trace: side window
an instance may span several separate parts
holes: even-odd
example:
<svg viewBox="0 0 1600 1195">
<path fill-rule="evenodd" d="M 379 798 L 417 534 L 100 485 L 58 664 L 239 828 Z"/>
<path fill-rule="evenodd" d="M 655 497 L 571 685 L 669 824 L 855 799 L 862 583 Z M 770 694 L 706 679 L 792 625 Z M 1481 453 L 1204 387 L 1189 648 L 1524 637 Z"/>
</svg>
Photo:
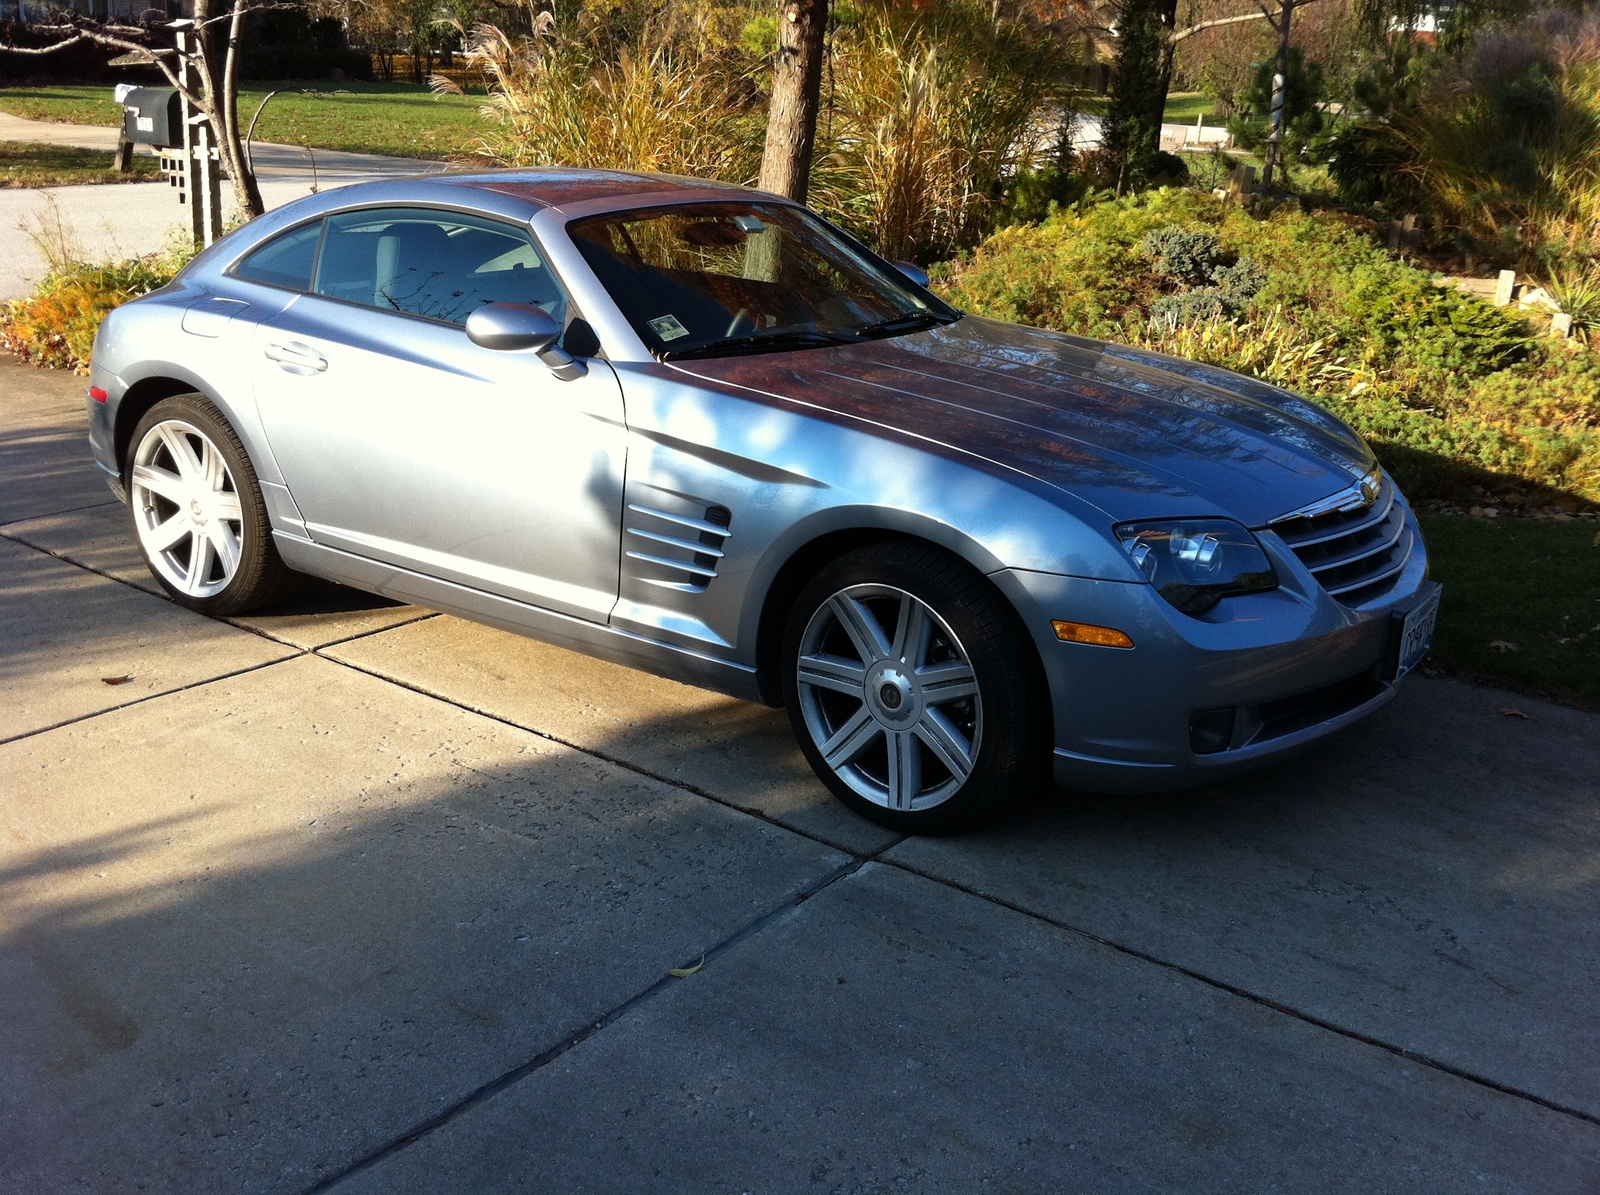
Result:
<svg viewBox="0 0 1600 1195">
<path fill-rule="evenodd" d="M 315 221 L 284 234 L 257 249 L 241 261 L 233 270 L 235 276 L 248 280 L 300 291 L 310 291 L 322 223 Z"/>
<path fill-rule="evenodd" d="M 539 306 L 564 325 L 568 302 L 526 231 L 511 225 L 458 213 L 398 208 L 343 213 L 328 218 L 313 290 L 324 296 L 461 325 L 474 310 L 487 303 L 512 302 Z"/>
</svg>

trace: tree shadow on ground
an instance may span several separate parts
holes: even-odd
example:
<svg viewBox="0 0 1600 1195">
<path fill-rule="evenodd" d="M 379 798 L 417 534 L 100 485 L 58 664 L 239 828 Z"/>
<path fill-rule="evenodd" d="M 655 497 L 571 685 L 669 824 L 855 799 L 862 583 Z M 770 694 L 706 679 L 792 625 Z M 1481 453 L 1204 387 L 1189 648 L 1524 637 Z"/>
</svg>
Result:
<svg viewBox="0 0 1600 1195">
<path fill-rule="evenodd" d="M 0 1157 L 0 1184 L 30 1190 L 134 1183 L 172 1191 L 301 1189 L 560 1042 L 839 869 L 843 856 L 761 820 L 506 725 L 318 659 L 304 657 L 7 746 L 10 837 L 0 855 L 0 1129 L 24 1146 Z M 1594 957 L 1600 828 L 1593 745 L 1572 749 L 1583 715 L 1555 709 L 1505 741 L 1477 692 L 1441 682 L 1390 708 L 1371 726 L 1267 772 L 1198 793 L 1131 799 L 1037 793 L 1013 816 L 979 835 L 898 844 L 886 860 L 1129 948 L 1440 1054 L 1488 1058 L 1514 1080 L 1570 1097 L 1600 1070 L 1589 974 L 1572 960 Z M 775 710 L 665 713 L 596 745 L 625 762 L 644 736 L 722 738 L 749 760 L 774 752 Z M 1070 1022 L 1072 994 L 1035 1015 Z M 1527 1040 L 1530 1023 L 1553 1027 L 1547 1039 Z"/>
</svg>

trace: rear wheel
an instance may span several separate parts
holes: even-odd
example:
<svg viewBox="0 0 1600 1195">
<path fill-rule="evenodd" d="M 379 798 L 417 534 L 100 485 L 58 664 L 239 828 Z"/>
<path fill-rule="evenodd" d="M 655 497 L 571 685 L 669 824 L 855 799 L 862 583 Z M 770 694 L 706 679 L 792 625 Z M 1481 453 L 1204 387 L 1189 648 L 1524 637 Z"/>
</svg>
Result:
<svg viewBox="0 0 1600 1195">
<path fill-rule="evenodd" d="M 940 833 L 966 829 L 1000 812 L 1038 776 L 1048 743 L 1048 699 L 1033 648 L 1001 601 L 978 576 L 952 556 L 919 543 L 868 545 L 824 568 L 799 596 L 788 626 L 784 652 L 786 706 L 799 743 L 819 776 L 845 805 L 881 824 L 908 833 Z"/>
<path fill-rule="evenodd" d="M 175 601 L 205 614 L 223 615 L 239 613 L 283 599 L 297 580 L 278 555 L 255 473 L 236 434 L 212 404 L 200 394 L 183 394 L 162 400 L 149 410 L 134 430 L 124 478 L 133 528 L 150 570 Z"/>
</svg>

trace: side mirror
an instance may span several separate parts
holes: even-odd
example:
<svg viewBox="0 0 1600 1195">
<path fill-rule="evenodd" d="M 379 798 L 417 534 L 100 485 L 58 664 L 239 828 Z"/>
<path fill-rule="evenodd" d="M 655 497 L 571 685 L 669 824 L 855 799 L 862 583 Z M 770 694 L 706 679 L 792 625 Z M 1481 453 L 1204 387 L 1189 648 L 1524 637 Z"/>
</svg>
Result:
<svg viewBox="0 0 1600 1195">
<path fill-rule="evenodd" d="M 926 289 L 930 286 L 931 280 L 928 273 L 913 263 L 901 261 L 892 263 L 904 276 L 921 288 Z"/>
<path fill-rule="evenodd" d="M 548 313 L 536 306 L 512 303 L 494 303 L 481 307 L 470 314 L 465 325 L 467 336 L 475 345 L 497 351 L 515 351 L 532 350 L 560 379 L 571 380 L 585 375 L 586 366 L 558 345 L 563 330 Z"/>
</svg>

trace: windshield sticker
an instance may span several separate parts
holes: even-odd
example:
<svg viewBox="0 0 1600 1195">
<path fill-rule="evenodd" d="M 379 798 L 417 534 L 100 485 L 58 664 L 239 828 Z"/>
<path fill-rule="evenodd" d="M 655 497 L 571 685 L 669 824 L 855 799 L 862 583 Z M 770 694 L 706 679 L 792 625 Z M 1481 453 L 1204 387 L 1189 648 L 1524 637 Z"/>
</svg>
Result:
<svg viewBox="0 0 1600 1195">
<path fill-rule="evenodd" d="M 649 325 L 663 341 L 669 341 L 689 335 L 689 330 L 674 316 L 670 314 L 648 321 Z"/>
</svg>

